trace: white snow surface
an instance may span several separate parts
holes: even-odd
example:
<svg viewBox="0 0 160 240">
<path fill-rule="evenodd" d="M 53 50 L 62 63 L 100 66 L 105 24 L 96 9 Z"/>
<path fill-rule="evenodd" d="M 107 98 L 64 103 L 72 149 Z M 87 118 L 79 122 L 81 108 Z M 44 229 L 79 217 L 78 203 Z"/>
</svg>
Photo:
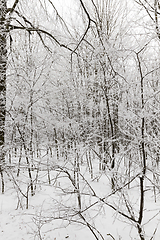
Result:
<svg viewBox="0 0 160 240">
<path fill-rule="evenodd" d="M 57 180 L 56 186 L 52 184 L 50 185 L 43 179 L 47 179 L 47 175 L 42 172 L 39 177 L 41 182 L 38 182 L 35 196 L 29 196 L 29 209 L 25 208 L 26 204 L 26 200 L 19 192 L 6 175 L 6 189 L 4 194 L 0 194 L 0 240 L 67 240 L 92 240 L 96 239 L 88 227 L 75 222 L 58 219 L 54 219 L 51 221 L 52 217 L 58 216 L 61 207 L 66 206 L 72 211 L 76 204 L 76 203 L 71 193 L 67 195 L 60 190 L 67 188 L 70 183 L 64 176 Z M 83 215 L 102 235 L 104 240 L 138 240 L 140 239 L 136 228 L 133 223 L 118 214 L 118 212 L 103 204 L 99 200 L 98 204 L 83 213 Z M 159 224 L 160 218 L 160 201 L 158 193 L 157 196 L 156 203 L 154 200 L 154 195 L 150 189 L 145 192 L 145 208 L 143 224 L 144 224 L 145 240 L 160 240 L 160 228 Z M 94 181 L 90 179 L 90 184 L 99 197 L 104 197 L 111 193 L 111 189 L 108 176 L 102 174 L 97 182 L 96 178 Z M 132 187 L 128 192 L 128 196 L 133 203 L 138 215 L 139 197 L 139 193 L 138 188 Z M 82 196 L 83 204 L 83 209 L 97 201 L 97 198 L 89 196 Z M 121 201 L 121 199 L 114 194 L 109 202 L 114 205 L 119 206 L 120 211 L 121 210 L 125 209 Z M 21 189 L 25 192 L 27 184 L 26 185 L 20 184 Z M 25 183 L 25 177 L 22 181 L 22 176 L 20 173 L 20 178 L 22 182 Z M 155 235 L 153 236 L 155 229 L 156 229 Z M 97 238 L 100 240 L 103 238 L 99 237 Z M 51 172 L 51 177 L 53 177 Z"/>
</svg>

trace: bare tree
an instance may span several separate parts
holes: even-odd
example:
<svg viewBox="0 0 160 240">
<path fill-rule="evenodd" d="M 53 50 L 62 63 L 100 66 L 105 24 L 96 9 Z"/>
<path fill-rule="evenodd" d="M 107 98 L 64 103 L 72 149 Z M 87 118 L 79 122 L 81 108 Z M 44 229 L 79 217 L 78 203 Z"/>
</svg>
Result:
<svg viewBox="0 0 160 240">
<path fill-rule="evenodd" d="M 7 58 L 7 40 L 8 24 L 10 24 L 6 21 L 7 11 L 7 1 L 1 0 L 0 3 L 0 43 L 1 41 L 0 50 L 0 169 L 2 184 L 1 192 L 4 193 L 4 186 L 3 171 L 5 159 L 5 148 L 4 150 L 5 144 L 5 128 L 6 108 L 6 78 Z"/>
</svg>

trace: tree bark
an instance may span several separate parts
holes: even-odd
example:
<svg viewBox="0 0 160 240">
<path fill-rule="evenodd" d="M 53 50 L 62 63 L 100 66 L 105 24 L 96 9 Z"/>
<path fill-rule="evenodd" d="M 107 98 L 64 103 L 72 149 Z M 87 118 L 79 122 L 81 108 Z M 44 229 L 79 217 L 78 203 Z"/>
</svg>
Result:
<svg viewBox="0 0 160 240">
<path fill-rule="evenodd" d="M 5 159 L 5 153 L 4 149 L 5 143 L 5 126 L 6 108 L 6 77 L 7 57 L 7 51 L 6 47 L 7 41 L 6 42 L 7 36 L 7 23 L 6 19 L 7 11 L 7 7 L 6 0 L 0 0 L 0 172 L 2 183 L 1 191 L 4 193 L 4 187 L 3 170 Z"/>
</svg>

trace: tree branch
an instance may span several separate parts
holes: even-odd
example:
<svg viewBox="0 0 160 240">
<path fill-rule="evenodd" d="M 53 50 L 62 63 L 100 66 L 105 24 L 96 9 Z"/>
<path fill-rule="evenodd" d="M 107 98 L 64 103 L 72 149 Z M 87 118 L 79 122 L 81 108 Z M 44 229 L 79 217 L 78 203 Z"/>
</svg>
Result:
<svg viewBox="0 0 160 240">
<path fill-rule="evenodd" d="M 65 48 L 71 52 L 73 52 L 73 50 L 66 45 L 62 43 L 61 43 L 50 33 L 42 29 L 31 27 L 27 27 L 19 26 L 9 25 L 9 29 L 12 30 L 18 29 L 21 30 L 25 30 L 29 32 L 37 32 L 41 39 L 42 40 L 43 40 L 41 35 L 40 34 L 42 33 L 46 35 L 52 39 L 61 47 Z M 76 52 L 73 53 L 77 54 Z"/>
<path fill-rule="evenodd" d="M 8 8 L 7 11 L 8 13 L 9 11 L 11 15 L 12 14 L 19 2 L 19 0 L 15 0 L 14 4 L 13 4 L 12 8 Z"/>
</svg>

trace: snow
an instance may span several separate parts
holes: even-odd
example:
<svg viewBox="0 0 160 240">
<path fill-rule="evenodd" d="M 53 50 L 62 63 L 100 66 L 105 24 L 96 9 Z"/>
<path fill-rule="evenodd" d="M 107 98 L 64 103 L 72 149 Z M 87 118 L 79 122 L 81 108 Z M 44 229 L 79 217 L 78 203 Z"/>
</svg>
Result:
<svg viewBox="0 0 160 240">
<path fill-rule="evenodd" d="M 84 224 L 84 222 L 78 213 L 77 206 L 77 194 L 73 193 L 73 187 L 70 181 L 64 172 L 63 173 L 51 168 L 50 172 L 51 184 L 48 183 L 47 174 L 45 171 L 40 171 L 37 184 L 36 193 L 33 197 L 29 195 L 29 208 L 26 210 L 26 198 L 22 196 L 16 188 L 11 179 L 5 174 L 6 184 L 6 190 L 4 194 L 0 194 L 0 240 L 66 240 L 64 239 L 73 240 L 92 240 L 96 239 L 91 231 Z M 102 173 L 94 172 L 95 178 L 91 179 L 84 163 L 81 167 L 82 175 L 80 182 L 81 190 L 83 193 L 81 200 L 83 209 L 93 206 L 86 211 L 82 212 L 83 217 L 101 234 L 96 233 L 99 240 L 103 239 L 106 240 L 124 240 L 129 239 L 136 240 L 140 239 L 137 232 L 136 225 L 122 216 L 118 215 L 118 210 L 125 212 L 126 208 L 120 191 L 112 194 L 111 185 L 109 181 L 111 172 Z M 160 238 L 159 216 L 160 208 L 159 193 L 157 193 L 157 201 L 155 202 L 154 193 L 146 180 L 145 205 L 144 220 L 145 240 L 150 240 L 153 235 L 154 231 L 156 231 L 153 240 L 159 240 Z M 138 178 L 125 193 L 126 195 L 126 199 L 132 203 L 136 216 L 138 216 L 139 206 L 139 197 Z M 24 194 L 27 190 L 27 171 L 20 174 L 20 177 L 16 179 Z M 107 202 L 117 207 L 117 212 L 99 200 L 106 196 Z M 83 181 L 83 178 L 87 179 L 88 182 L 92 189 Z M 95 192 L 98 197 L 93 196 L 92 190 Z M 34 178 L 37 172 L 33 172 Z M 73 217 L 74 212 L 76 216 Z M 54 184 L 56 178 L 56 184 Z"/>
</svg>

